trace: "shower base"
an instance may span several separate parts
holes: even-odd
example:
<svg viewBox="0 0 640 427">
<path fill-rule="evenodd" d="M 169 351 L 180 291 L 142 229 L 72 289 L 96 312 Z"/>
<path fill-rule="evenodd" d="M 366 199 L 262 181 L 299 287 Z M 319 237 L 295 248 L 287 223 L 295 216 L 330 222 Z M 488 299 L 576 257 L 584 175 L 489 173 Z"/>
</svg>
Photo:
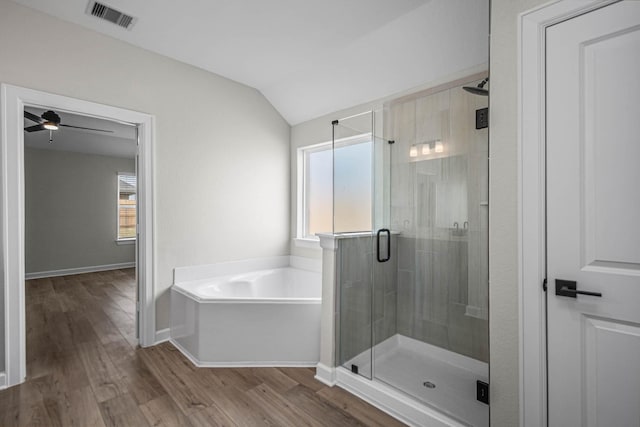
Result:
<svg viewBox="0 0 640 427">
<path fill-rule="evenodd" d="M 476 400 L 476 380 L 488 383 L 488 364 L 465 356 L 400 335 L 395 335 L 373 347 L 373 373 L 371 367 L 371 354 L 367 351 L 350 360 L 345 366 L 349 369 L 352 365 L 356 365 L 361 376 L 372 377 L 374 381 L 363 380 L 372 383 L 381 383 L 393 389 L 402 391 L 410 399 L 414 399 L 446 415 L 443 419 L 445 425 L 468 425 L 484 427 L 489 425 L 489 406 Z M 345 369 L 342 375 L 356 376 Z"/>
</svg>

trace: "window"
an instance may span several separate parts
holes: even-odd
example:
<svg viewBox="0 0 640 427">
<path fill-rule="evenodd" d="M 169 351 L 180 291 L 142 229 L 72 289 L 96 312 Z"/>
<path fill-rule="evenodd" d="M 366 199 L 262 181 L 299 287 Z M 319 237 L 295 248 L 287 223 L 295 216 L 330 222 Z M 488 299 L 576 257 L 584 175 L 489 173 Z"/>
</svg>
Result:
<svg viewBox="0 0 640 427">
<path fill-rule="evenodd" d="M 117 240 L 132 240 L 136 238 L 136 191 L 137 193 L 136 176 L 133 174 L 120 173 L 117 175 L 118 181 L 118 189 Z"/>
<path fill-rule="evenodd" d="M 316 233 L 371 231 L 372 151 L 372 143 L 369 135 L 362 135 L 355 138 L 337 141 L 333 151 L 331 142 L 299 149 L 298 161 L 301 166 L 298 188 L 299 193 L 298 216 L 299 227 L 298 238 L 307 239 L 316 239 Z"/>
</svg>

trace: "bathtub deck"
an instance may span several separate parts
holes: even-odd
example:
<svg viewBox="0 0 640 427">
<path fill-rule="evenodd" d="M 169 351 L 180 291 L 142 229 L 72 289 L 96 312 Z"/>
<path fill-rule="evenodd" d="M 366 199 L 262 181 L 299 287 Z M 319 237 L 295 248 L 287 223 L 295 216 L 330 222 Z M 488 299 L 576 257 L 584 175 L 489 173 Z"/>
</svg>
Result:
<svg viewBox="0 0 640 427">
<path fill-rule="evenodd" d="M 27 305 L 27 382 L 0 392 L 0 426 L 24 425 L 167 426 L 263 425 L 268 426 L 399 426 L 403 424 L 337 387 L 329 388 L 313 379 L 314 370 L 306 368 L 196 368 L 169 343 L 145 349 L 136 348 L 134 325 L 135 292 L 132 269 L 27 281 L 26 285 Z"/>
</svg>

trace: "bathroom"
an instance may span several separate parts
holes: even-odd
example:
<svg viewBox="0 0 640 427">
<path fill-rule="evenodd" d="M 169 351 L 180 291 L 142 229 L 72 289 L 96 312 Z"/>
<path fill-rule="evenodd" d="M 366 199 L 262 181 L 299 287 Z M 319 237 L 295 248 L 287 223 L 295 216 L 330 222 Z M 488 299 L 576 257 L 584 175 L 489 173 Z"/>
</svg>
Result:
<svg viewBox="0 0 640 427">
<path fill-rule="evenodd" d="M 313 356 L 299 355 L 291 361 L 267 353 L 260 359 L 234 362 L 293 366 L 314 370 L 315 384 L 337 384 L 328 390 L 347 389 L 407 422 L 420 425 L 428 418 L 445 425 L 489 423 L 485 383 L 490 383 L 491 425 L 544 425 L 548 402 L 562 416 L 562 400 L 547 398 L 545 302 L 553 299 L 542 292 L 545 248 L 535 234 L 544 235 L 544 168 L 544 66 L 540 36 L 552 22 L 572 23 L 574 17 L 613 13 L 634 7 L 634 1 L 494 1 L 404 0 L 396 2 L 356 0 L 352 9 L 339 2 L 281 5 L 288 13 L 253 2 L 259 10 L 249 13 L 234 2 L 202 2 L 181 20 L 169 4 L 152 9 L 131 1 L 131 13 L 141 18 L 131 32 L 94 19 L 71 3 L 59 4 L 38 0 L 0 0 L 0 60 L 3 197 L 1 312 L 0 388 L 31 387 L 25 380 L 24 262 L 20 152 L 12 145 L 23 133 L 21 107 L 42 105 L 79 114 L 78 105 L 89 105 L 86 115 L 140 124 L 141 164 L 145 191 L 140 260 L 145 285 L 138 294 L 140 315 L 129 313 L 140 332 L 134 353 L 172 348 L 172 322 L 182 318 L 171 313 L 177 283 L 224 276 L 220 289 L 236 284 L 244 290 L 260 279 L 270 287 L 271 278 L 301 276 L 311 289 L 290 299 L 263 295 L 261 303 L 245 301 L 250 294 L 239 294 L 224 307 L 253 304 L 256 312 L 277 305 L 315 317 Z M 361 147 L 359 182 L 339 180 L 349 175 L 324 171 L 321 189 L 323 219 L 315 230 L 307 228 L 304 154 L 324 153 L 324 163 L 341 165 L 340 149 Z M 404 360 L 413 351 L 430 357 L 411 360 L 419 366 L 447 361 L 458 368 L 443 377 L 422 373 L 406 383 L 405 363 L 385 364 L 390 359 Z M 178 36 L 189 31 L 158 31 L 151 37 L 134 40 L 143 30 L 189 26 L 189 18 L 199 23 L 186 28 L 218 32 L 186 42 Z M 236 356 L 205 354 L 185 343 L 182 348 L 193 356 L 190 366 L 233 362 Z M 349 224 L 333 197 L 352 193 L 362 222 Z M 198 296 L 185 287 L 181 295 L 193 297 L 184 324 L 209 315 L 199 309 L 224 302 L 195 303 Z M 575 372 L 581 365 L 559 360 L 557 371 Z M 459 408 L 478 407 L 479 419 Z M 43 40 L 55 40 L 55 48 L 43 48 Z M 609 90 L 619 98 L 633 91 Z M 560 309 L 574 302 L 558 298 Z M 438 400 L 455 387 L 453 398 Z M 622 150 L 605 150 L 604 155 L 618 155 Z M 212 9 L 225 3 L 224 14 Z M 612 86 L 623 78 L 604 80 Z M 571 79 L 558 87 L 574 87 Z M 239 270 L 229 263 L 247 263 Z M 619 17 L 599 22 L 623 22 Z"/>
<path fill-rule="evenodd" d="M 315 356 L 319 354 L 316 379 L 328 385 L 343 387 L 411 425 L 428 425 L 440 419 L 451 425 L 489 426 L 488 389 L 488 82 L 485 70 L 440 85 L 380 103 L 374 109 L 325 122 L 333 137 L 329 143 L 299 147 L 296 152 L 299 197 L 305 204 L 298 210 L 310 213 L 303 221 L 299 245 L 322 247 L 323 261 L 296 256 L 177 268 L 171 298 L 171 342 L 199 367 L 259 366 L 316 366 Z M 386 397 L 371 398 L 372 391 Z"/>
</svg>

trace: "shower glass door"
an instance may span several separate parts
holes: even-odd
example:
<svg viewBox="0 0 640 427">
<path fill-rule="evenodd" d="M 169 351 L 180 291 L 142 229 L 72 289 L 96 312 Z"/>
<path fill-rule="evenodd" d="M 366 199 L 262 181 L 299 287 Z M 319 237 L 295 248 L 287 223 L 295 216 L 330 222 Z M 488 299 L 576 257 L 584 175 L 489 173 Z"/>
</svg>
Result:
<svg viewBox="0 0 640 427">
<path fill-rule="evenodd" d="M 388 170 L 389 143 L 375 134 L 382 129 L 382 110 L 363 113 L 333 122 L 333 187 L 334 233 L 339 241 L 336 268 L 339 293 L 337 310 L 339 327 L 336 357 L 338 364 L 355 373 L 369 379 L 373 377 L 372 357 L 375 290 L 375 283 L 378 279 L 378 259 L 390 258 L 389 232 L 385 230 L 385 220 L 388 216 L 388 182 L 383 171 Z"/>
<path fill-rule="evenodd" d="M 333 125 L 333 227 L 337 242 L 336 266 L 337 300 L 336 360 L 338 365 L 366 378 L 386 384 L 423 404 L 438 409 L 465 425 L 488 426 L 488 405 L 475 397 L 488 381 L 488 131 L 481 119 L 487 116 L 487 97 L 470 93 L 453 84 L 438 91 L 420 93 L 391 102 L 382 109 L 335 121 Z"/>
<path fill-rule="evenodd" d="M 387 282 L 383 273 L 375 272 L 378 282 L 374 282 L 373 377 L 465 423 L 482 426 L 488 424 L 488 405 L 475 399 L 478 382 L 488 382 L 488 180 L 488 128 L 476 125 L 476 111 L 487 107 L 487 98 L 466 92 L 458 85 L 434 93 L 418 94 L 389 104 L 385 131 L 395 140 L 390 153 L 390 219 L 395 257 L 392 276 Z"/>
</svg>

